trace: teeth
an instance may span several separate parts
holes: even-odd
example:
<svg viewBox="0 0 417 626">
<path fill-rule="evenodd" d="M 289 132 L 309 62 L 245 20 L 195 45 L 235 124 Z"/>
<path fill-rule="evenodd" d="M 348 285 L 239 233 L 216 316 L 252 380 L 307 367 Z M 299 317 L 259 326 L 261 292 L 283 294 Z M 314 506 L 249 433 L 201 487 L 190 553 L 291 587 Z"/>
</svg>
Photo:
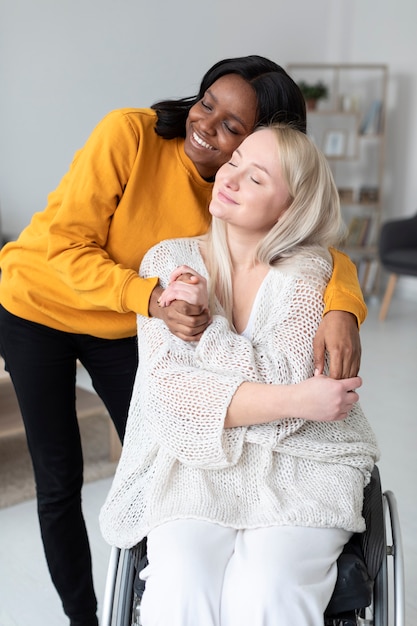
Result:
<svg viewBox="0 0 417 626">
<path fill-rule="evenodd" d="M 214 148 L 203 140 L 194 132 L 193 133 L 193 137 L 196 142 L 203 147 L 210 150 L 214 150 Z"/>
</svg>

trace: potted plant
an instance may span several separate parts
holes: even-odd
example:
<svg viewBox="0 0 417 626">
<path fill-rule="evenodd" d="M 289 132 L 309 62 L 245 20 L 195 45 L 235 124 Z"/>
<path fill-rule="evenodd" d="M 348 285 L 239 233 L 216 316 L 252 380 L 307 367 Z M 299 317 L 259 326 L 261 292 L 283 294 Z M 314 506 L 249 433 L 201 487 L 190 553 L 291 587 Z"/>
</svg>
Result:
<svg viewBox="0 0 417 626">
<path fill-rule="evenodd" d="M 301 81 L 298 85 L 306 101 L 307 109 L 312 110 L 316 109 L 317 102 L 318 100 L 327 98 L 328 94 L 328 88 L 321 80 L 313 84 L 309 84 L 305 81 Z"/>
</svg>

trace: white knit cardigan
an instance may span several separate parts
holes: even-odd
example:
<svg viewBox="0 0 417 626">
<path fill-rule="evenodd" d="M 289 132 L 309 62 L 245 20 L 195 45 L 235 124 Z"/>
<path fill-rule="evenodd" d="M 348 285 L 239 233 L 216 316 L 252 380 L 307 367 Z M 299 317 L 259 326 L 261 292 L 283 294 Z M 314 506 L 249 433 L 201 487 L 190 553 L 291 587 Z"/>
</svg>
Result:
<svg viewBox="0 0 417 626">
<path fill-rule="evenodd" d="M 375 437 L 359 405 L 355 405 L 346 420 L 332 423 L 309 421 L 294 417 L 260 425 L 227 429 L 223 427 L 228 406 L 235 392 L 244 381 L 290 384 L 297 383 L 313 375 L 313 338 L 322 316 L 324 290 L 332 270 L 330 264 L 319 256 L 295 258 L 283 268 L 272 268 L 265 278 L 254 303 L 247 337 L 233 332 L 223 316 L 219 305 L 211 323 L 199 342 L 185 342 L 175 337 L 160 319 L 138 316 L 139 365 L 134 387 L 122 454 L 110 491 L 100 513 L 100 525 L 103 536 L 110 544 L 125 548 L 135 545 L 157 525 L 180 518 L 202 519 L 235 528 L 250 528 L 274 525 L 295 525 L 319 527 L 337 527 L 352 531 L 364 531 L 362 514 L 363 492 L 378 454 Z M 162 242 L 148 252 L 141 266 L 142 277 L 159 276 L 162 285 L 166 286 L 172 269 L 185 263 L 207 278 L 207 273 L 196 239 L 180 239 Z"/>
</svg>

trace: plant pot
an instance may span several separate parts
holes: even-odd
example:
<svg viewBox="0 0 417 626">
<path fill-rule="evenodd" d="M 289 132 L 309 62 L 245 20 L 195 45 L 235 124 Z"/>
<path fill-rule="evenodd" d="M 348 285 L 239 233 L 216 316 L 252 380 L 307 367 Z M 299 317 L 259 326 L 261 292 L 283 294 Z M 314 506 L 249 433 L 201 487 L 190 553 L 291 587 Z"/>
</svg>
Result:
<svg viewBox="0 0 417 626">
<path fill-rule="evenodd" d="M 307 98 L 306 103 L 307 110 L 312 111 L 316 110 L 317 108 L 317 104 L 318 100 L 316 99 L 308 99 Z"/>
</svg>

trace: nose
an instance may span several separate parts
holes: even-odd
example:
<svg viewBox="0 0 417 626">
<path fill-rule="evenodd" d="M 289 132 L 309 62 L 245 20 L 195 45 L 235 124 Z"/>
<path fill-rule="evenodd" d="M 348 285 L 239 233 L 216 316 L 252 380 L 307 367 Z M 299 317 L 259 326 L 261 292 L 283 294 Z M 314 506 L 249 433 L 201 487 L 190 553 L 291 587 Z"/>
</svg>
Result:
<svg viewBox="0 0 417 626">
<path fill-rule="evenodd" d="M 225 187 L 235 191 L 239 188 L 239 177 L 238 172 L 234 169 L 236 168 L 231 168 L 227 173 L 224 178 Z"/>
<path fill-rule="evenodd" d="M 211 113 L 210 115 L 207 114 L 199 120 L 199 126 L 202 131 L 207 135 L 215 136 L 216 132 L 216 128 L 218 123 L 217 117 L 215 113 Z"/>
</svg>

